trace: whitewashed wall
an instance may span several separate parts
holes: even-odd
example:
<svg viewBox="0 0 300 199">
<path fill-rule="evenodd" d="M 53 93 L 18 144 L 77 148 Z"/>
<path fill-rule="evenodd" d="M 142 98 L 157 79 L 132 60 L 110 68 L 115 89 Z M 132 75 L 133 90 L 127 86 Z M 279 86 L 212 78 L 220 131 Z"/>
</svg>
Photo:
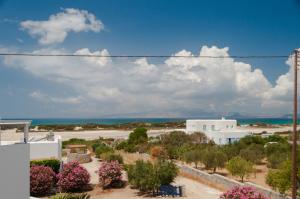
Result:
<svg viewBox="0 0 300 199">
<path fill-rule="evenodd" d="M 60 136 L 56 136 L 55 140 L 53 141 L 46 141 L 30 142 L 30 158 L 31 160 L 40 159 L 44 159 L 53 158 L 61 160 L 61 147 L 62 145 Z"/>
<path fill-rule="evenodd" d="M 222 130 L 231 130 L 236 129 L 237 125 L 237 121 L 235 120 L 227 120 L 223 119 L 225 120 L 187 120 L 186 123 L 186 133 L 201 132 L 219 131 Z M 211 128 L 214 127 L 214 129 Z M 205 129 L 204 127 L 205 125 Z"/>
<path fill-rule="evenodd" d="M 0 165 L 0 198 L 7 199 L 24 199 L 29 198 L 30 193 L 30 187 L 29 180 L 30 182 L 29 169 L 29 160 L 30 162 L 29 153 L 29 144 L 14 144 L 12 145 L 8 145 L 0 146 L 0 156 L 1 160 Z"/>
</svg>

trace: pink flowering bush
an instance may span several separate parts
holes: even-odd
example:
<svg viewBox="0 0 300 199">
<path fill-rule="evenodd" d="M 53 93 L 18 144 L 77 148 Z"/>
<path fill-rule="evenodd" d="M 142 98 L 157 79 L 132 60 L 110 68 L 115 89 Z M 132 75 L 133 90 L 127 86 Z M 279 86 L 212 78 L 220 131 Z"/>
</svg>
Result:
<svg viewBox="0 0 300 199">
<path fill-rule="evenodd" d="M 52 188 L 55 183 L 55 174 L 53 170 L 49 167 L 43 166 L 32 166 L 30 169 L 30 194 L 34 196 L 44 195 L 50 192 Z"/>
<path fill-rule="evenodd" d="M 72 162 L 65 164 L 63 167 L 63 171 L 62 171 L 57 175 L 58 179 L 57 185 L 61 191 L 65 191 L 67 192 L 80 190 L 88 185 L 90 181 L 90 175 L 86 169 L 84 167 L 80 166 L 78 162 Z"/>
<path fill-rule="evenodd" d="M 109 162 L 103 162 L 99 169 L 98 176 L 99 174 L 99 180 L 100 184 L 104 187 L 112 186 L 117 184 L 121 182 L 122 180 L 122 173 L 120 163 L 119 165 L 118 161 L 113 161 Z"/>
<path fill-rule="evenodd" d="M 230 190 L 229 190 L 221 195 L 220 198 L 221 199 L 268 199 L 267 197 L 260 193 L 255 190 L 254 188 L 250 187 L 239 187 L 237 186 Z"/>
</svg>

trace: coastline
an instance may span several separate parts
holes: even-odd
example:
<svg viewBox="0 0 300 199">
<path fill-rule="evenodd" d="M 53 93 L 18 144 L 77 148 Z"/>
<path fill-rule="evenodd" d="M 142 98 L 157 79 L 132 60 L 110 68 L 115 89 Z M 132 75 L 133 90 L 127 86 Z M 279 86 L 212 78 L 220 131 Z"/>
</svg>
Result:
<svg viewBox="0 0 300 199">
<path fill-rule="evenodd" d="M 100 129 L 96 130 L 90 130 L 56 131 L 52 131 L 56 135 L 60 135 L 62 138 L 62 140 L 67 140 L 73 138 L 80 138 L 88 140 L 96 139 L 100 137 L 107 138 L 122 139 L 126 139 L 129 135 L 132 130 L 112 129 Z M 283 126 L 265 127 L 241 126 L 237 128 L 240 130 L 253 132 L 251 133 L 255 134 L 259 134 L 263 132 L 269 133 L 271 134 L 279 132 L 285 132 L 293 130 L 291 126 Z M 16 133 L 16 128 L 11 130 L 2 130 L 1 135 L 1 139 L 7 141 L 21 140 L 22 133 Z M 185 131 L 185 128 L 162 128 L 158 129 L 148 129 L 148 136 L 153 137 L 168 133 L 172 131 Z M 45 137 L 50 131 L 30 131 L 29 137 Z M 300 125 L 298 125 L 298 129 L 300 129 Z"/>
</svg>

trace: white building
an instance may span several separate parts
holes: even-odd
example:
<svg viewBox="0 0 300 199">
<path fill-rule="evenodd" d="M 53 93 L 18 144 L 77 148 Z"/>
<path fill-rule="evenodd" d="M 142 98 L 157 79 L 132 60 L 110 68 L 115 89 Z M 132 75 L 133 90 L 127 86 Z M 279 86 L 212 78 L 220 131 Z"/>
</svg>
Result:
<svg viewBox="0 0 300 199">
<path fill-rule="evenodd" d="M 29 171 L 30 151 L 30 147 L 28 143 L 28 132 L 31 121 L 6 121 L 0 120 L 0 127 L 6 127 L 16 126 L 24 128 L 24 136 L 21 142 L 16 143 L 0 141 L 0 156 L 1 160 L 0 167 L 0 198 L 28 199 L 30 194 L 30 180 Z"/>
<path fill-rule="evenodd" d="M 29 127 L 32 121 L 24 121 L 0 120 L 0 156 L 1 160 L 0 167 L 0 198 L 4 198 L 21 199 L 29 198 L 30 192 L 30 175 L 29 177 L 30 160 L 35 159 L 39 159 L 56 158 L 61 160 L 61 140 L 60 136 L 52 136 L 52 135 L 42 138 L 33 138 L 29 139 Z M 14 127 L 23 128 L 23 135 L 21 139 L 17 141 L 9 141 L 1 140 L 1 128 L 16 128 Z"/>
<path fill-rule="evenodd" d="M 222 120 L 207 120 L 209 119 L 200 120 L 196 119 L 186 120 L 186 133 L 191 134 L 195 132 L 203 132 L 208 138 L 208 139 L 213 141 L 217 144 L 227 144 L 232 143 L 239 140 L 241 138 L 251 134 L 249 131 L 245 131 L 237 129 L 237 121 L 235 120 L 228 120 L 224 118 L 220 119 Z"/>
</svg>

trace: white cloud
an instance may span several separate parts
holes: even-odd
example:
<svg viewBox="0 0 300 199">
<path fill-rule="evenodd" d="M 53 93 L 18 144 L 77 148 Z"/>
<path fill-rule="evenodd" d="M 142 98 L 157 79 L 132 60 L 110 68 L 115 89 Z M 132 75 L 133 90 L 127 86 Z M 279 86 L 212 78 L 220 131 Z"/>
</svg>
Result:
<svg viewBox="0 0 300 199">
<path fill-rule="evenodd" d="M 293 62 L 294 56 L 290 56 L 286 62 L 286 63 L 289 68 L 288 72 L 284 74 L 279 76 L 274 87 L 272 87 L 269 91 L 264 94 L 264 100 L 261 105 L 265 108 L 269 108 L 269 109 L 281 112 L 285 112 L 288 113 L 292 111 L 291 109 L 292 105 L 293 96 L 294 74 Z M 298 82 L 298 86 L 300 86 L 299 80 Z"/>
<path fill-rule="evenodd" d="M 54 15 L 51 15 L 48 20 L 42 21 L 27 20 L 20 23 L 22 29 L 26 30 L 33 37 L 39 38 L 39 43 L 45 45 L 59 43 L 63 42 L 67 36 L 69 32 L 83 32 L 81 31 L 87 32 L 89 31 L 98 32 L 104 29 L 103 23 L 99 20 L 92 14 L 87 11 L 72 8 L 68 8 Z"/>
<path fill-rule="evenodd" d="M 282 106 L 286 104 L 286 94 L 290 89 L 290 73 L 280 76 L 274 88 L 260 69 L 253 69 L 251 65 L 240 61 L 236 61 L 232 58 L 212 59 L 200 57 L 205 55 L 216 56 L 230 56 L 228 48 L 209 47 L 203 46 L 197 56 L 186 50 L 179 51 L 174 55 L 189 55 L 189 58 L 179 58 L 172 57 L 156 64 L 150 63 L 145 57 L 134 60 L 126 59 L 116 59 L 89 57 L 72 58 L 68 57 L 5 57 L 4 62 L 7 66 L 19 68 L 35 76 L 69 87 L 71 91 L 80 97 L 69 96 L 65 97 L 52 97 L 47 94 L 33 92 L 30 96 L 42 100 L 47 99 L 54 103 L 71 103 L 76 104 L 77 116 L 79 107 L 87 114 L 95 114 L 99 116 L 180 116 L 205 114 L 209 112 L 225 113 L 230 112 L 238 112 L 254 114 L 264 114 L 268 111 L 276 112 L 276 98 L 280 99 Z M 86 47 L 73 52 L 76 54 L 109 55 L 107 49 L 92 51 Z M 52 54 L 73 53 L 63 49 L 46 49 L 36 50 L 32 53 L 48 53 Z M 272 99 L 273 108 L 265 106 L 266 101 Z M 279 112 L 285 113 L 283 108 Z"/>
<path fill-rule="evenodd" d="M 66 97 L 64 98 L 60 97 L 56 97 L 50 96 L 39 91 L 35 91 L 31 93 L 30 92 L 30 97 L 31 97 L 39 101 L 47 103 L 55 103 L 72 104 L 79 104 L 81 101 L 81 97 Z"/>
</svg>

